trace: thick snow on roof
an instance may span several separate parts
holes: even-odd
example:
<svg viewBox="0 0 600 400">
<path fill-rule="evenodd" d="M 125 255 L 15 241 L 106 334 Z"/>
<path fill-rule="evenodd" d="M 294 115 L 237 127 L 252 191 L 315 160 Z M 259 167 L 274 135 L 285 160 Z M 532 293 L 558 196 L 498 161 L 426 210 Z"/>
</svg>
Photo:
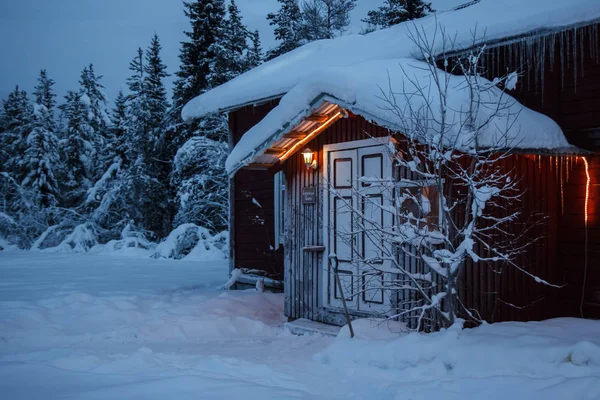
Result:
<svg viewBox="0 0 600 400">
<path fill-rule="evenodd" d="M 368 61 L 349 67 L 330 68 L 318 71 L 296 86 L 283 97 L 279 105 L 243 136 L 227 159 L 226 168 L 230 175 L 249 163 L 280 138 L 325 101 L 333 102 L 382 126 L 405 133 L 417 131 L 416 124 L 422 125 L 424 120 L 429 127 L 425 134 L 431 137 L 440 131 L 441 118 L 439 100 L 440 91 L 434 82 L 434 73 L 440 77 L 439 81 L 443 82 L 447 79 L 446 89 L 442 89 L 447 95 L 446 133 L 444 137 L 448 146 L 468 151 L 474 144 L 474 133 L 464 126 L 471 102 L 469 89 L 464 76 L 447 75 L 444 71 L 435 68 L 433 73 L 424 62 L 410 59 Z M 559 126 L 549 118 L 523 106 L 484 78 L 480 78 L 480 84 L 489 88 L 481 92 L 481 100 L 473 126 L 486 126 L 477 133 L 479 147 L 498 147 L 520 149 L 543 149 L 553 151 L 577 151 L 566 140 Z M 394 107 L 390 100 L 393 96 Z"/>
<path fill-rule="evenodd" d="M 436 54 L 442 53 L 442 34 L 434 35 L 440 26 L 444 28 L 447 35 L 456 36 L 455 50 L 472 47 L 473 41 L 473 32 L 476 31 L 477 40 L 488 42 L 543 31 L 550 31 L 600 20 L 600 0 L 483 0 L 476 4 L 457 10 L 436 13 L 428 17 L 402 24 L 366 35 L 354 35 L 313 42 L 268 62 L 190 101 L 182 111 L 183 118 L 187 120 L 215 112 L 222 111 L 281 95 L 323 70 L 334 67 L 348 67 L 372 60 L 389 60 L 405 58 L 419 58 L 415 44 L 409 38 L 409 33 L 418 30 L 426 33 L 429 41 L 437 37 L 434 46 Z"/>
</svg>

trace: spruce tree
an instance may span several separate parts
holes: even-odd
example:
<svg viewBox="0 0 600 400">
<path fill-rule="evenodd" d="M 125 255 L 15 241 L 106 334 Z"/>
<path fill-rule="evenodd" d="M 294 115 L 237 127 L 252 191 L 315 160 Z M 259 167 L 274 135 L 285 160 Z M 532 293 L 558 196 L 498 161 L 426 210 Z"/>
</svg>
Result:
<svg viewBox="0 0 600 400">
<path fill-rule="evenodd" d="M 225 9 L 223 0 L 199 0 L 191 2 L 184 2 L 185 14 L 189 19 L 192 27 L 191 31 L 184 32 L 189 40 L 183 42 L 179 57 L 181 62 L 179 71 L 177 71 L 173 99 L 176 107 L 181 108 L 191 99 L 203 93 L 209 88 L 208 77 L 214 56 L 211 49 L 212 45 L 218 41 L 218 36 L 225 17 Z"/>
<path fill-rule="evenodd" d="M 10 93 L 8 97 L 3 103 L 3 130 L 1 147 L 6 150 L 3 153 L 2 171 L 7 172 L 17 181 L 20 182 L 25 178 L 27 171 L 22 168 L 23 164 L 23 157 L 28 147 L 27 138 L 32 129 L 33 113 L 33 108 L 28 99 L 27 93 L 16 86 L 15 90 Z"/>
<path fill-rule="evenodd" d="M 44 106 L 48 112 L 50 117 L 53 117 L 54 108 L 57 102 L 53 99 L 57 96 L 53 91 L 53 86 L 55 85 L 55 81 L 47 76 L 47 72 L 44 68 L 40 71 L 40 75 L 38 79 L 38 84 L 35 88 L 33 93 L 35 97 L 36 104 Z"/>
<path fill-rule="evenodd" d="M 356 7 L 356 0 L 311 0 L 303 2 L 302 12 L 303 16 L 302 25 L 302 35 L 305 40 L 310 41 L 325 39 L 331 39 L 344 33 L 350 24 L 350 12 Z"/>
<path fill-rule="evenodd" d="M 151 114 L 150 105 L 146 83 L 146 71 L 144 53 L 142 49 L 138 48 L 136 56 L 130 63 L 129 68 L 132 74 L 127 80 L 127 84 L 129 89 L 128 100 L 128 117 L 129 123 L 128 130 L 129 136 L 127 140 L 128 144 L 127 154 L 127 158 L 135 163 L 139 157 L 144 157 L 150 151 L 153 146 L 151 134 Z"/>
<path fill-rule="evenodd" d="M 407 21 L 423 17 L 434 11 L 429 3 L 422 0 L 385 0 L 384 4 L 376 10 L 372 10 L 368 12 L 368 16 L 362 21 L 369 24 L 370 31 L 395 25 Z"/>
<path fill-rule="evenodd" d="M 80 82 L 79 98 L 84 105 L 86 118 L 88 127 L 91 131 L 89 138 L 90 145 L 94 148 L 95 158 L 89 162 L 89 167 L 90 179 L 94 180 L 100 177 L 103 173 L 106 167 L 111 161 L 114 155 L 111 151 L 109 144 L 111 140 L 110 135 L 110 118 L 107 109 L 107 99 L 104 93 L 104 86 L 100 83 L 102 76 L 96 75 L 93 64 L 84 68 L 80 77 Z"/>
<path fill-rule="evenodd" d="M 297 0 L 277 0 L 281 5 L 277 13 L 268 13 L 267 18 L 274 29 L 275 37 L 280 43 L 274 48 L 269 51 L 267 55 L 268 60 L 272 59 L 300 47 L 304 42 L 302 38 L 302 13 Z"/>
<path fill-rule="evenodd" d="M 111 134 L 111 143 L 112 153 L 121 157 L 123 164 L 126 164 L 126 142 L 128 134 L 127 100 L 127 99 L 122 90 L 120 90 L 115 100 L 115 104 L 111 116 L 111 126 L 110 130 Z"/>
<path fill-rule="evenodd" d="M 42 70 L 38 79 L 38 84 L 34 90 L 35 100 L 32 130 L 27 139 L 27 149 L 22 164 L 26 172 L 26 176 L 22 183 L 22 187 L 31 189 L 36 205 L 46 208 L 57 204 L 58 186 L 55 173 L 57 169 L 59 160 L 58 149 L 58 140 L 56 136 L 53 109 L 55 103 L 53 89 L 54 81 L 47 76 L 46 70 Z"/>
<path fill-rule="evenodd" d="M 61 181 L 63 188 L 65 203 L 66 207 L 75 207 L 80 205 L 94 178 L 95 168 L 95 160 L 97 156 L 97 149 L 94 143 L 94 130 L 90 123 L 88 113 L 89 109 L 87 102 L 82 99 L 83 94 L 79 92 L 69 91 L 65 97 L 65 103 L 60 106 L 66 126 L 62 134 L 61 145 L 63 165 Z"/>
<path fill-rule="evenodd" d="M 154 34 L 150 45 L 146 51 L 145 60 L 146 62 L 144 66 L 145 71 L 144 82 L 147 94 L 148 104 L 151 118 L 150 121 L 150 129 L 154 131 L 158 129 L 162 123 L 169 105 L 167 98 L 167 92 L 165 88 L 163 80 L 169 76 L 166 65 L 163 62 L 160 54 L 162 47 L 158 35 Z"/>
<path fill-rule="evenodd" d="M 254 31 L 250 33 L 250 37 L 252 44 L 248 51 L 246 61 L 246 70 L 249 70 L 255 68 L 263 62 L 263 52 L 258 29 Z"/>
<path fill-rule="evenodd" d="M 80 80 L 81 92 L 81 99 L 87 107 L 89 112 L 88 117 L 88 121 L 94 132 L 102 137 L 107 133 L 107 128 L 110 123 L 110 119 L 106 110 L 107 104 L 107 99 L 104 93 L 104 87 L 100 82 L 103 76 L 97 76 L 95 72 L 93 64 L 84 68 L 81 74 Z"/>
<path fill-rule="evenodd" d="M 242 21 L 240 13 L 234 0 L 231 0 L 228 9 L 228 14 L 227 18 L 217 29 L 217 36 L 219 40 L 212 44 L 210 51 L 214 58 L 210 64 L 210 72 L 208 76 L 208 83 L 210 88 L 216 87 L 230 80 L 246 71 L 246 54 L 249 50 L 247 40 L 249 36 L 248 30 Z"/>
</svg>

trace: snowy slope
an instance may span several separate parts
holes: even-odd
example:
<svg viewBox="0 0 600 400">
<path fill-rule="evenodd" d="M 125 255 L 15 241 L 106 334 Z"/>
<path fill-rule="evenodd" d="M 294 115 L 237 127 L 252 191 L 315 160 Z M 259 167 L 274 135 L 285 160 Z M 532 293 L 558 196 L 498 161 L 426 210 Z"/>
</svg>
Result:
<svg viewBox="0 0 600 400">
<path fill-rule="evenodd" d="M 373 60 L 387 60 L 417 57 L 416 47 L 409 39 L 408 34 L 416 29 L 423 30 L 431 41 L 435 38 L 435 54 L 442 51 L 442 36 L 436 30 L 442 25 L 447 34 L 456 38 L 455 49 L 471 47 L 475 30 L 477 41 L 488 41 L 543 30 L 553 30 L 558 28 L 600 19 L 600 2 L 596 0 L 529 0 L 525 2 L 521 0 L 482 0 L 481 2 L 457 11 L 442 11 L 421 19 L 402 24 L 364 36 L 354 35 L 313 42 L 268 62 L 189 102 L 182 111 L 184 119 L 196 118 L 206 114 L 239 106 L 275 96 L 280 96 L 318 72 L 333 67 L 347 67 Z"/>
<path fill-rule="evenodd" d="M 222 292 L 215 288 L 225 280 L 227 265 L 176 261 L 109 257 L 86 254 L 45 254 L 26 252 L 0 252 L 0 398 L 10 400 L 99 399 L 180 400 L 195 399 L 352 399 L 413 400 L 482 398 L 503 400 L 510 399 L 580 400 L 600 398 L 600 322 L 564 319 L 535 323 L 505 323 L 462 331 L 455 329 L 429 335 L 413 333 L 408 335 L 383 334 L 384 327 L 367 320 L 355 323 L 360 339 L 347 339 L 347 328 L 335 339 L 316 336 L 295 337 L 283 330 L 283 295 L 253 291 Z"/>
</svg>

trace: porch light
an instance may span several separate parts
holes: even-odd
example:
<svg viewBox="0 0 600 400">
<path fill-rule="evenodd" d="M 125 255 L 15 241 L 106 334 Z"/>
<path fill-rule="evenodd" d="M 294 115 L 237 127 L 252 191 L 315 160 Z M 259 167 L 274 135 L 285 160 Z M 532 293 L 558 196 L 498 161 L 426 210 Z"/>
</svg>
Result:
<svg viewBox="0 0 600 400">
<path fill-rule="evenodd" d="M 308 169 L 312 168 L 316 170 L 318 168 L 318 164 L 316 160 L 315 158 L 314 160 L 314 153 L 310 148 L 306 148 L 301 154 L 303 155 L 304 161 L 307 168 Z"/>
</svg>

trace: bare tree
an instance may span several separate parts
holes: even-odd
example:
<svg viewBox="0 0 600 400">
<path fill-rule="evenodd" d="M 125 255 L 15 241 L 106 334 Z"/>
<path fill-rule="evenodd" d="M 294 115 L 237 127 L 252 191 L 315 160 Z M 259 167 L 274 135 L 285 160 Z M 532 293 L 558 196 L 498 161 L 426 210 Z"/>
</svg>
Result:
<svg viewBox="0 0 600 400">
<path fill-rule="evenodd" d="M 515 72 L 490 81 L 482 77 L 485 49 L 474 33 L 472 51 L 448 57 L 454 50 L 454 40 L 440 28 L 429 39 L 424 30 L 415 27 L 410 36 L 419 51 L 419 58 L 425 61 L 417 74 L 403 68 L 402 84 L 390 81 L 389 88 L 380 88 L 383 107 L 399 121 L 399 134 L 394 135 L 386 148 L 396 170 L 393 179 L 362 177 L 352 187 L 358 202 L 344 202 L 353 217 L 353 234 L 360 233 L 375 251 L 368 253 L 353 250 L 352 261 L 361 267 L 362 285 L 347 291 L 360 295 L 383 288 L 392 299 L 390 309 L 384 313 L 389 318 L 406 320 L 413 329 L 436 329 L 454 324 L 461 314 L 476 320 L 480 319 L 477 310 L 468 310 L 460 302 L 459 278 L 466 265 L 493 265 L 498 274 L 507 268 L 517 269 L 539 283 L 556 286 L 527 271 L 516 259 L 536 239 L 524 240 L 535 223 L 526 223 L 519 204 L 522 197 L 518 177 L 504 166 L 520 139 L 518 119 L 521 109 L 513 98 L 505 94 L 506 87 L 514 85 Z M 374 188 L 388 198 L 385 206 L 370 195 Z M 330 187 L 331 194 L 344 201 L 343 197 Z M 379 218 L 384 213 L 390 218 Z"/>
</svg>

